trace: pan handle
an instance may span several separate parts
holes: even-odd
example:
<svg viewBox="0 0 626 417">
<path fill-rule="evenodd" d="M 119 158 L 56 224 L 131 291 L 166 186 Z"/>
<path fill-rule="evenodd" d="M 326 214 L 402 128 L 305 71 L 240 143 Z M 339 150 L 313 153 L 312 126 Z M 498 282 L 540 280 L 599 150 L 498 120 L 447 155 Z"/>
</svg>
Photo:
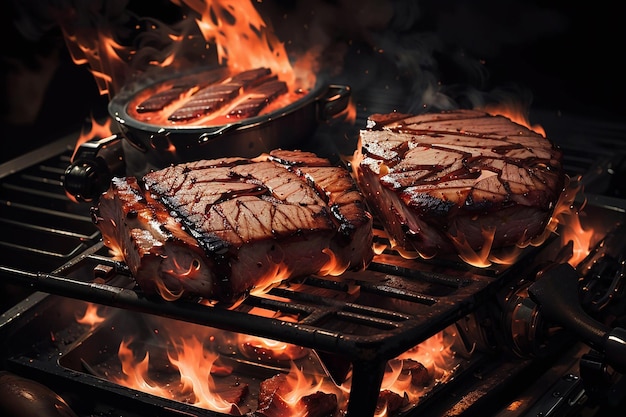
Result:
<svg viewBox="0 0 626 417">
<path fill-rule="evenodd" d="M 338 115 L 346 110 L 350 104 L 351 100 L 351 88 L 346 85 L 339 85 L 331 84 L 321 96 L 318 101 L 319 105 L 318 118 L 322 121 L 329 121 L 333 119 Z"/>
<path fill-rule="evenodd" d="M 202 134 L 199 135 L 197 140 L 200 145 L 207 143 L 240 126 L 240 124 L 234 123 L 223 125 L 212 127 L 208 127 L 203 130 Z"/>
<path fill-rule="evenodd" d="M 618 327 L 611 328 L 589 316 L 584 310 L 581 304 L 578 288 L 580 276 L 577 270 L 567 263 L 560 263 L 543 271 L 542 276 L 527 289 L 531 298 L 538 306 L 543 316 L 561 325 L 578 336 L 584 342 L 596 350 L 604 354 L 607 362 L 620 372 L 626 371 L 626 329 Z"/>
</svg>

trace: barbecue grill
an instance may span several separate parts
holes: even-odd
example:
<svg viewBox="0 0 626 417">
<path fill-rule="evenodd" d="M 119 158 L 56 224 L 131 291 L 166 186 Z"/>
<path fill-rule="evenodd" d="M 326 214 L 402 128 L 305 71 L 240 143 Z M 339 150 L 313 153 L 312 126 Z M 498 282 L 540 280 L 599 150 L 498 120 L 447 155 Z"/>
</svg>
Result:
<svg viewBox="0 0 626 417">
<path fill-rule="evenodd" d="M 605 363 L 612 347 L 593 345 L 594 341 L 581 340 L 576 329 L 562 330 L 558 324 L 537 323 L 532 300 L 523 296 L 517 302 L 510 292 L 534 281 L 536 275 L 547 263 L 560 261 L 565 250 L 555 236 L 539 247 L 529 247 L 515 264 L 478 268 L 462 263 L 408 260 L 390 250 L 380 253 L 365 272 L 345 274 L 340 280 L 311 276 L 280 285 L 265 295 L 252 295 L 233 311 L 191 302 L 169 302 L 147 298 L 138 290 L 124 265 L 112 260 L 90 220 L 89 204 L 72 201 L 62 184 L 74 146 L 74 138 L 67 137 L 3 166 L 3 219 L 6 230 L 0 270 L 6 290 L 0 329 L 6 341 L 2 354 L 5 369 L 62 389 L 64 394 L 79 398 L 97 392 L 97 404 L 72 404 L 89 415 L 117 406 L 122 412 L 141 413 L 147 406 L 174 415 L 222 415 L 126 388 L 105 380 L 95 369 L 111 359 L 128 320 L 140 327 L 128 330 L 132 334 L 146 332 L 144 315 L 287 342 L 313 351 L 330 378 L 341 384 L 350 368 L 352 383 L 346 406 L 348 416 L 374 415 L 382 377 L 388 361 L 448 328 L 456 329 L 458 362 L 449 381 L 435 383 L 418 403 L 404 412 L 411 416 L 437 412 L 445 404 L 461 413 L 483 408 L 495 410 L 506 405 L 487 394 L 483 400 L 477 395 L 498 380 L 502 386 L 547 372 L 556 384 L 565 384 L 568 388 L 561 398 L 569 412 L 583 406 L 584 400 L 593 401 L 592 391 L 585 390 L 581 375 L 584 363 Z M 614 273 L 611 265 L 598 266 L 610 275 L 585 279 L 610 280 L 623 275 L 623 246 L 608 238 L 621 231 L 625 208 L 623 198 L 610 194 L 617 170 L 623 163 L 624 153 L 613 151 L 620 146 L 620 126 L 593 126 L 598 144 L 593 154 L 582 152 L 584 137 L 577 143 L 568 135 L 564 148 L 566 170 L 571 176 L 582 175 L 582 183 L 601 194 L 585 193 L 586 201 L 584 222 L 592 224 L 600 242 L 611 242 L 611 256 L 619 263 Z M 109 307 L 114 312 L 101 326 L 86 329 L 76 322 L 76 312 L 84 310 L 87 302 Z M 524 412 L 549 405 L 528 401 Z M 484 324 L 508 314 L 510 322 Z M 12 306 L 17 293 L 24 299 Z M 554 375 L 555 369 L 564 369 L 561 376 Z M 524 332 L 514 326 L 529 326 Z M 548 337 L 542 331 L 557 333 Z M 502 383 L 503 372 L 509 383 Z"/>
<path fill-rule="evenodd" d="M 391 362 L 435 340 L 440 348 L 450 353 L 410 399 L 400 398 L 400 405 L 386 413 L 391 416 L 600 416 L 619 410 L 624 401 L 624 286 L 626 196 L 622 182 L 626 168 L 626 125 L 547 109 L 533 109 L 530 119 L 544 128 L 550 139 L 563 149 L 565 171 L 581 187 L 573 203 L 586 230 L 593 230 L 592 251 L 574 268 L 567 264 L 573 247 L 560 239 L 560 229 L 539 246 L 527 246 L 512 265 L 496 264 L 481 269 L 458 260 L 408 259 L 389 247 L 381 224 L 375 220 L 376 244 L 383 248 L 366 271 L 346 273 L 340 277 L 307 276 L 285 282 L 265 294 L 252 294 L 233 310 L 193 300 L 169 302 L 144 295 L 123 263 L 113 259 L 91 220 L 90 204 L 111 178 L 127 169 L 131 154 L 122 146 L 124 133 L 114 129 L 110 137 L 90 137 L 74 154 L 81 131 L 44 135 L 46 144 L 0 165 L 0 221 L 2 225 L 0 264 L 0 370 L 40 383 L 64 399 L 78 416 L 202 416 L 255 415 L 262 380 L 291 372 L 291 361 L 272 359 L 267 351 L 241 352 L 235 340 L 243 336 L 287 343 L 298 351 L 292 362 L 309 376 L 321 377 L 326 382 L 321 389 L 338 395 L 339 403 L 334 415 L 353 417 L 384 415 L 385 402 L 380 400 Z M 206 349 L 219 354 L 221 365 L 232 370 L 227 376 L 216 376 L 221 394 L 238 397 L 237 407 L 224 409 L 195 403 L 188 394 L 174 397 L 120 383 L 120 347 L 128 344 L 139 360 L 150 351 L 151 378 L 174 391 L 176 373 L 167 357 L 172 343 L 161 336 L 177 328 L 202 337 Z M 360 79 L 339 76 L 336 81 L 351 86 L 356 106 L 356 121 L 317 126 L 307 146 L 336 158 L 351 154 L 368 114 L 400 109 L 406 104 L 406 92 L 382 82 L 362 88 Z M 85 323 L 79 317 L 95 305 L 100 322 Z M 365 61 L 364 55 L 352 57 L 357 64 Z M 102 121 L 110 117 L 99 108 Z"/>
</svg>

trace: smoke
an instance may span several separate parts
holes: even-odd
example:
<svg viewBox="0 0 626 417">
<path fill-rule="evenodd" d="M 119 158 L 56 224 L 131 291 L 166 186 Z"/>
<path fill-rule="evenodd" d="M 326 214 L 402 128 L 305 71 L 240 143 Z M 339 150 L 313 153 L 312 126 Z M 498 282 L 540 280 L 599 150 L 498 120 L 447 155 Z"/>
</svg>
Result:
<svg viewBox="0 0 626 417">
<path fill-rule="evenodd" d="M 512 84 L 495 86 L 491 62 L 524 44 L 565 30 L 567 24 L 558 12 L 522 0 L 465 2 L 452 0 L 325 0 L 312 2 L 307 0 L 254 1 L 255 6 L 294 60 L 303 57 L 315 57 L 307 60 L 322 82 L 335 82 L 349 85 L 363 112 L 416 112 L 464 107 L 478 107 L 516 93 L 525 106 L 532 102 L 531 94 Z M 16 24 L 25 37 L 35 39 L 45 35 L 56 25 L 63 29 L 67 45 L 75 62 L 88 62 L 94 74 L 107 74 L 112 80 L 98 79 L 101 91 L 110 93 L 119 89 L 127 80 L 153 67 L 175 64 L 177 68 L 216 63 L 215 50 L 206 47 L 188 4 L 204 5 L 202 1 L 161 0 L 147 4 L 128 0 L 99 1 L 81 0 L 14 1 L 17 11 Z M 104 59 L 103 34 L 113 41 L 109 46 L 119 54 L 119 60 Z"/>
<path fill-rule="evenodd" d="M 391 0 L 386 1 L 364 0 L 345 0 L 312 2 L 302 1 L 262 2 L 257 5 L 264 11 L 287 46 L 296 55 L 307 50 L 316 50 L 319 69 L 332 80 L 350 85 L 364 112 L 419 112 L 463 107 L 474 108 L 501 100 L 509 102 L 517 99 L 522 107 L 532 104 L 532 93 L 512 81 L 506 82 L 507 73 L 494 78 L 491 63 L 508 54 L 514 54 L 524 45 L 567 30 L 567 22 L 559 12 L 521 0 L 464 2 L 452 0 L 435 1 Z M 500 84 L 493 83 L 497 79 L 506 80 Z"/>
</svg>

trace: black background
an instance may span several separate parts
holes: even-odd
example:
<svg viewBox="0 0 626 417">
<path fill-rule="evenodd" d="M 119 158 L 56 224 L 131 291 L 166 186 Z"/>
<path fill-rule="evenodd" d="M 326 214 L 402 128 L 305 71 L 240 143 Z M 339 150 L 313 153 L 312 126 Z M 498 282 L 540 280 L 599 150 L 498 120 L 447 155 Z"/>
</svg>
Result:
<svg viewBox="0 0 626 417">
<path fill-rule="evenodd" d="M 485 97 L 500 97 L 502 91 L 523 101 L 525 106 L 623 123 L 626 112 L 624 97 L 626 90 L 624 55 L 626 48 L 626 15 L 623 5 L 606 1 L 595 2 L 479 1 L 390 1 L 386 4 L 374 1 L 267 1 L 254 3 L 289 48 L 305 48 L 317 38 L 325 45 L 323 59 L 332 63 L 336 79 L 354 81 L 356 96 L 387 76 L 407 90 L 406 108 L 388 110 L 413 110 L 425 107 L 422 96 L 410 91 L 411 77 L 427 75 L 433 79 L 443 95 L 461 107 L 474 104 L 467 91 L 477 92 Z M 17 13 L 13 3 L 3 1 L 2 26 L 9 29 L 3 38 L 0 73 L 2 77 L 2 162 L 62 136 L 79 130 L 88 119 L 105 115 L 108 98 L 99 94 L 92 76 L 86 66 L 78 66 L 71 61 L 60 32 L 51 15 L 46 16 L 44 2 L 34 2 L 33 22 L 40 30 L 35 36 L 15 26 Z M 52 73 L 51 80 L 30 86 L 40 90 L 44 98 L 39 106 L 33 101 L 33 117 L 25 121 L 14 117 L 17 101 L 29 101 L 28 94 L 9 94 L 11 77 L 25 69 L 32 72 Z M 165 21 L 178 19 L 179 15 L 175 5 L 166 1 L 149 2 L 129 1 L 124 7 L 136 14 L 154 16 Z M 406 53 L 413 45 L 422 61 L 406 61 Z M 357 79 L 365 69 L 370 77 L 367 81 Z M 55 55 L 59 59 L 41 59 Z"/>
</svg>

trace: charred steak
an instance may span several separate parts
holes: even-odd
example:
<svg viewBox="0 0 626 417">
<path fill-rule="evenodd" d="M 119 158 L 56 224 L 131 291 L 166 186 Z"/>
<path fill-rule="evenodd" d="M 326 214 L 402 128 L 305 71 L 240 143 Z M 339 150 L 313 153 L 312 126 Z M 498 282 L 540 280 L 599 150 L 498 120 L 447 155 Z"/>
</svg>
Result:
<svg viewBox="0 0 626 417">
<path fill-rule="evenodd" d="M 106 246 L 119 258 L 126 262 L 141 289 L 148 294 L 159 294 L 168 301 L 188 295 L 225 303 L 234 303 L 242 299 L 254 288 L 261 290 L 284 279 L 309 274 L 339 274 L 347 269 L 358 270 L 365 268 L 372 258 L 372 217 L 366 209 L 366 204 L 349 171 L 309 152 L 277 150 L 254 159 L 226 158 L 193 162 L 173 166 L 146 174 L 141 180 L 131 177 L 114 178 L 109 189 L 102 194 L 92 210 L 94 222 L 101 232 Z"/>
<path fill-rule="evenodd" d="M 415 115 L 397 114 L 375 114 L 369 118 L 367 127 L 360 132 L 360 142 L 353 159 L 353 170 L 357 181 L 373 212 L 379 215 L 393 245 L 404 250 L 415 251 L 424 257 L 457 253 L 463 244 L 478 252 L 493 237 L 491 249 L 524 244 L 543 233 L 564 186 L 565 176 L 561 166 L 561 152 L 545 137 L 503 116 L 492 116 L 479 110 L 458 110 L 439 113 Z"/>
</svg>

